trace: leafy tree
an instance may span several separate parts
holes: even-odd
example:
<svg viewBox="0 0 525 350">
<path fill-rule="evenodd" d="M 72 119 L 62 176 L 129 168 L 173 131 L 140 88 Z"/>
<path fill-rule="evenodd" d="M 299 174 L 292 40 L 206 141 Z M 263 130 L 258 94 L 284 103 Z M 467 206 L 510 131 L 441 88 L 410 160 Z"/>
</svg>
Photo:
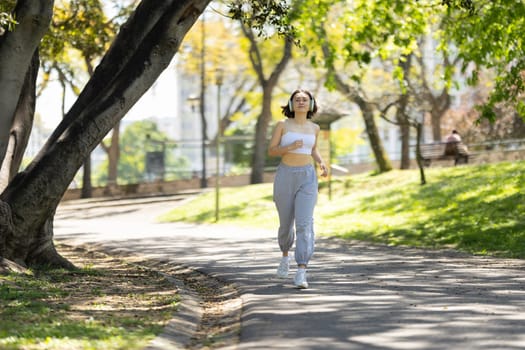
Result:
<svg viewBox="0 0 525 350">
<path fill-rule="evenodd" d="M 413 49 L 416 37 L 424 32 L 426 19 L 415 6 L 403 1 L 388 2 L 384 1 L 355 1 L 350 6 L 344 1 L 331 1 L 320 0 L 312 2 L 304 1 L 303 14 L 301 18 L 301 31 L 313 62 L 317 64 L 322 63 L 327 71 L 327 85 L 337 90 L 360 108 L 370 144 L 380 172 L 389 171 L 392 167 L 383 147 L 374 116 L 379 112 L 378 103 L 369 97 L 363 89 L 363 82 L 375 62 L 382 61 L 391 61 L 393 78 L 399 80 L 402 75 L 402 67 L 398 65 Z M 406 21 L 406 13 L 412 12 L 411 21 Z"/>
<path fill-rule="evenodd" d="M 195 78 L 201 74 L 202 65 L 202 45 L 205 44 L 205 79 L 206 85 L 215 84 L 218 74 L 222 74 L 223 79 L 222 83 L 221 100 L 222 105 L 219 129 L 222 136 L 226 133 L 228 128 L 238 120 L 239 116 L 245 116 L 245 112 L 248 108 L 250 98 L 257 85 L 256 77 L 251 71 L 245 43 L 239 25 L 225 16 L 213 13 L 207 15 L 204 24 L 194 26 L 185 38 L 179 59 L 179 66 L 186 76 Z M 203 37 L 203 25 L 204 25 L 205 36 Z M 222 11 L 220 7 L 217 11 Z"/>
<path fill-rule="evenodd" d="M 493 80 L 492 75 L 483 74 L 479 76 L 480 82 L 475 89 L 467 90 L 461 98 L 461 104 L 457 110 L 449 112 L 446 120 L 459 131 L 464 142 L 467 144 L 517 139 L 521 139 L 525 137 L 525 119 L 521 118 L 512 106 L 499 105 L 494 107 L 494 111 L 499 118 L 492 121 L 485 118 L 480 119 L 480 113 L 477 109 L 473 109 L 472 105 L 481 105 L 486 101 L 492 89 L 490 84 Z"/>
<path fill-rule="evenodd" d="M 150 121 L 138 121 L 128 126 L 124 131 L 120 139 L 121 156 L 118 163 L 118 172 L 123 183 L 138 183 L 144 180 L 145 166 L 145 161 L 148 143 L 148 139 L 159 140 L 167 138 L 163 134 L 159 132 L 155 123 Z"/>
<path fill-rule="evenodd" d="M 274 13 L 281 18 L 293 17 L 296 9 L 276 6 L 266 6 L 254 3 L 250 6 L 248 15 L 241 16 L 240 14 L 243 10 L 242 6 L 234 7 L 231 12 L 234 18 L 239 19 L 242 31 L 249 43 L 249 57 L 252 67 L 256 74 L 258 83 L 262 91 L 262 97 L 261 110 L 256 122 L 253 154 L 251 164 L 252 168 L 250 180 L 252 184 L 261 183 L 263 180 L 264 168 L 267 156 L 266 155 L 268 129 L 272 118 L 272 98 L 273 92 L 280 78 L 292 56 L 293 41 L 291 37 L 294 33 L 293 28 L 286 22 L 276 21 L 259 25 L 259 20 L 270 13 Z M 286 30 L 289 34 L 282 38 L 282 43 L 275 44 L 279 41 L 261 41 L 258 37 L 257 33 L 266 38 Z M 273 53 L 271 55 L 263 54 L 263 52 Z M 282 1 L 275 3 L 287 4 Z"/>
<path fill-rule="evenodd" d="M 416 97 L 416 101 L 424 105 L 426 111 L 430 114 L 433 140 L 438 141 L 442 141 L 442 132 L 441 130 L 443 118 L 449 110 L 452 102 L 450 77 L 456 69 L 459 61 L 459 56 L 453 57 L 449 50 L 442 50 L 434 56 L 442 56 L 441 66 L 429 67 L 427 61 L 427 52 L 422 47 L 426 41 L 419 41 L 418 44 L 419 49 L 417 54 L 413 55 L 413 60 L 417 62 L 419 66 L 419 73 L 417 77 L 409 77 L 410 82 L 409 88 Z M 445 47 L 443 42 L 442 47 Z M 419 82 L 413 83 L 417 80 Z"/>
<path fill-rule="evenodd" d="M 104 12 L 104 8 L 101 0 L 75 0 L 73 1 L 63 1 L 56 5 L 49 33 L 44 38 L 40 46 L 42 74 L 43 78 L 42 89 L 47 86 L 52 76 L 56 75 L 65 98 L 67 88 L 77 95 L 81 92 L 81 88 L 93 73 L 95 66 L 107 48 L 115 35 L 122 17 L 129 14 L 129 9 L 135 5 L 133 1 L 129 4 L 119 9 L 113 18 L 108 18 Z M 108 155 L 109 162 L 108 181 L 110 185 L 116 184 L 118 155 L 119 123 L 112 130 L 112 138 L 106 143 L 101 143 L 102 148 Z M 91 160 L 88 156 L 83 166 L 82 197 L 86 198 L 91 196 Z M 62 113 L 65 114 L 64 97 L 62 102 Z"/>
<path fill-rule="evenodd" d="M 348 2 L 337 0 L 319 0 L 315 1 L 303 1 L 303 14 L 299 18 L 298 31 L 314 63 L 325 66 L 327 74 L 327 85 L 341 93 L 357 105 L 361 110 L 369 140 L 380 171 L 387 171 L 392 167 L 384 151 L 375 123 L 374 116 L 385 115 L 390 109 L 395 108 L 395 122 L 400 128 L 402 152 L 402 168 L 408 167 L 409 163 L 410 120 L 406 119 L 409 113 L 419 110 L 422 100 L 433 121 L 434 138 L 440 139 L 440 120 L 450 106 L 450 84 L 455 63 L 460 60 L 459 56 L 452 60 L 448 44 L 449 39 L 443 35 L 445 23 L 441 22 L 446 14 L 447 5 L 439 1 L 389 1 L 381 0 Z M 432 33 L 441 35 L 434 38 L 438 43 L 440 54 L 444 57 L 442 67 L 441 90 L 428 80 L 429 74 L 421 58 L 425 53 L 419 44 Z M 386 77 L 376 84 L 383 86 L 388 86 L 386 94 L 375 96 L 365 89 L 366 82 L 379 65 L 391 72 L 390 83 Z M 450 2 L 449 6 L 461 6 L 461 4 Z"/>
<path fill-rule="evenodd" d="M 250 183 L 254 184 L 263 182 L 263 177 L 266 154 L 268 129 L 272 119 L 271 106 L 273 92 L 281 75 L 292 56 L 292 40 L 284 37 L 282 46 L 278 49 L 279 55 L 274 63 L 265 62 L 264 58 L 262 54 L 263 46 L 271 44 L 269 42 L 259 43 L 252 29 L 246 23 L 242 23 L 243 32 L 250 43 L 250 60 L 257 75 L 259 84 L 262 89 L 262 104 L 261 111 L 256 123 L 253 155 L 252 160 L 252 169 Z"/>
<path fill-rule="evenodd" d="M 60 200 L 84 160 L 114 126 L 150 87 L 170 62 L 177 51 L 185 35 L 208 4 L 210 0 L 142 0 L 120 31 L 75 102 L 37 156 L 25 170 L 14 177 L 0 195 L 0 256 L 25 265 L 45 264 L 67 267 L 73 266 L 56 252 L 53 242 L 53 215 Z M 4 162 L 9 143 L 16 149 L 16 137 L 9 136 L 17 111 L 23 110 L 32 121 L 38 63 L 38 47 L 49 26 L 52 16 L 53 0 L 18 0 L 13 12 L 18 23 L 13 31 L 7 31 L 0 38 L 0 103 L 0 161 Z"/>
<path fill-rule="evenodd" d="M 507 106 L 516 109 L 521 117 L 525 119 L 525 103 L 524 96 L 525 86 L 523 73 L 525 69 L 525 46 L 523 42 L 523 30 L 525 23 L 525 3 L 521 1 L 511 1 L 497 0 L 491 1 L 477 0 L 469 1 L 445 1 L 449 7 L 445 30 L 447 37 L 455 43 L 460 57 L 463 61 L 463 71 L 470 73 L 470 81 L 473 85 L 478 82 L 482 70 L 487 68 L 494 69 L 496 78 L 494 89 L 485 103 L 481 105 L 482 117 L 494 121 L 497 117 L 496 110 L 501 103 L 503 109 Z M 475 64 L 474 68 L 471 63 Z"/>
<path fill-rule="evenodd" d="M 52 240 L 52 217 L 58 203 L 85 158 L 151 85 L 170 62 L 186 33 L 210 1 L 167 1 L 143 0 L 118 35 L 79 97 L 38 155 L 23 173 L 18 174 L 1 194 L 2 213 L 0 217 L 0 252 L 2 256 L 24 264 L 48 263 L 63 266 L 71 266 L 55 252 Z M 38 63 L 30 64 L 35 52 L 50 23 L 52 13 L 53 1 L 26 1 L 19 1 L 15 11 L 15 17 L 19 23 L 12 32 L 8 32 L 0 38 L 0 82 L 9 88 L 1 90 L 0 114 L 2 151 L 0 155 L 3 160 L 19 96 L 34 95 L 35 78 L 23 89 L 23 83 L 29 66 L 38 67 Z M 11 49 L 14 45 L 20 48 L 14 53 Z"/>
</svg>

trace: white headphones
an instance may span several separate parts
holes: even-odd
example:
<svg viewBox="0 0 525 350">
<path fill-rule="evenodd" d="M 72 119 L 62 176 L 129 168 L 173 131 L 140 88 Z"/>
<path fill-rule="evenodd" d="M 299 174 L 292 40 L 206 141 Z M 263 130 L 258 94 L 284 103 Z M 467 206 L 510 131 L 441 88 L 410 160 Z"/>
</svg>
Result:
<svg viewBox="0 0 525 350">
<path fill-rule="evenodd" d="M 313 96 L 313 94 L 310 99 L 309 107 L 309 111 L 312 112 L 313 112 L 315 105 L 315 100 Z M 291 113 L 292 112 L 294 111 L 293 106 L 293 102 L 291 97 L 289 100 L 288 106 Z"/>
</svg>

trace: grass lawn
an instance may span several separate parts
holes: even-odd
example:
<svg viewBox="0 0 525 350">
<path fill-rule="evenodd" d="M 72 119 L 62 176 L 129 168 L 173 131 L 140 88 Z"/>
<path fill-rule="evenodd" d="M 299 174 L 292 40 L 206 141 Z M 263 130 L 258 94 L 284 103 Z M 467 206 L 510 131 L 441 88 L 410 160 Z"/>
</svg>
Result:
<svg viewBox="0 0 525 350">
<path fill-rule="evenodd" d="M 525 258 L 525 220 L 523 216 L 525 209 L 525 162 L 473 165 L 450 168 L 426 168 L 427 184 L 422 187 L 419 183 L 419 170 L 396 170 L 380 175 L 366 174 L 335 178 L 332 182 L 332 200 L 328 199 L 326 182 L 320 184 L 321 190 L 315 213 L 316 234 L 396 245 L 404 245 L 431 248 L 452 248 L 470 253 L 519 258 Z M 220 200 L 220 223 L 277 229 L 278 219 L 272 197 L 272 184 L 261 184 L 242 187 L 221 189 Z M 162 221 L 185 221 L 212 224 L 215 220 L 214 192 L 209 192 L 159 218 Z"/>
<path fill-rule="evenodd" d="M 59 245 L 58 251 L 80 268 L 76 271 L 56 270 L 30 271 L 26 274 L 14 274 L 0 275 L 0 349 L 9 350 L 22 349 L 29 350 L 80 349 L 84 350 L 141 349 L 145 348 L 150 340 L 163 331 L 165 326 L 176 311 L 179 300 L 177 288 L 163 277 L 155 272 L 133 265 L 127 264 L 110 256 Z"/>
</svg>

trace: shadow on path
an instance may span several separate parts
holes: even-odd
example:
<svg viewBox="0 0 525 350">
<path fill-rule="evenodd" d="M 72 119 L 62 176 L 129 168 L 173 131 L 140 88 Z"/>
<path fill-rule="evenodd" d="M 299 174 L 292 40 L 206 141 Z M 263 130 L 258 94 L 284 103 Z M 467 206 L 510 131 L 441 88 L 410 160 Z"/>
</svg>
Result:
<svg viewBox="0 0 525 350">
<path fill-rule="evenodd" d="M 294 268 L 287 280 L 275 279 L 274 274 L 279 258 L 277 243 L 273 232 L 256 229 L 250 230 L 220 225 L 159 224 L 120 215 L 82 219 L 65 218 L 57 222 L 57 239 L 98 245 L 116 253 L 139 254 L 145 258 L 188 266 L 233 284 L 238 288 L 242 299 L 242 311 L 239 349 L 285 349 L 298 347 L 309 349 L 522 349 L 525 345 L 525 263 L 521 260 L 483 258 L 447 251 L 432 251 L 376 245 L 325 238 L 318 238 L 316 252 L 309 267 L 309 290 L 293 289 L 292 282 Z"/>
</svg>

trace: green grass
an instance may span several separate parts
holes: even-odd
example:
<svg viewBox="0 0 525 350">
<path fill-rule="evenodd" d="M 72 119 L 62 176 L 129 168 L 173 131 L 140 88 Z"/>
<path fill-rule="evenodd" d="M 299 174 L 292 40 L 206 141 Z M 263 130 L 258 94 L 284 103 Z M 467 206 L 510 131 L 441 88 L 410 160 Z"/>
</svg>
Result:
<svg viewBox="0 0 525 350">
<path fill-rule="evenodd" d="M 0 349 L 10 350 L 19 349 L 80 349 L 84 350 L 107 349 L 142 349 L 163 330 L 165 325 L 176 310 L 178 302 L 178 295 L 173 293 L 176 288 L 161 276 L 126 265 L 109 262 L 110 267 L 96 268 L 84 268 L 73 271 L 58 269 L 45 269 L 23 274 L 14 273 L 0 276 Z M 140 298 L 146 300 L 134 302 Z"/>
<path fill-rule="evenodd" d="M 328 200 L 326 184 L 321 184 L 321 192 L 315 214 L 316 234 L 381 243 L 432 248 L 452 248 L 470 253 L 519 258 L 525 258 L 525 220 L 523 216 L 525 209 L 525 162 L 516 162 L 474 166 L 426 169 L 427 185 L 419 185 L 419 172 L 415 170 L 402 171 L 398 170 L 378 175 L 366 174 L 334 179 L 332 183 L 332 199 Z M 220 223 L 276 229 L 278 220 L 272 198 L 272 184 L 264 184 L 235 188 L 221 188 L 220 207 Z M 215 218 L 214 191 L 203 195 L 161 217 L 160 221 L 186 221 L 204 223 L 213 223 Z"/>
</svg>

